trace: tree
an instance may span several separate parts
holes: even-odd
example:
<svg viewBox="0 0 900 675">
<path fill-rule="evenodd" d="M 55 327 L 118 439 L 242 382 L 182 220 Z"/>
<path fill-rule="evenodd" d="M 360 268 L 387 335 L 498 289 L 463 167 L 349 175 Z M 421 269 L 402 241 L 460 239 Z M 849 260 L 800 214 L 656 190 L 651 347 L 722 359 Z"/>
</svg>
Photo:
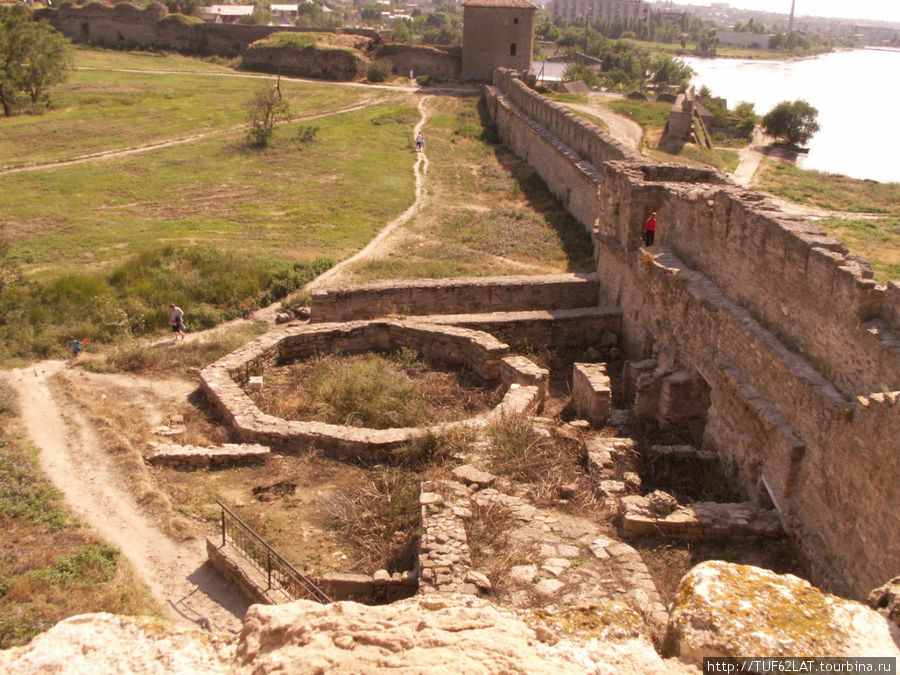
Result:
<svg viewBox="0 0 900 675">
<path fill-rule="evenodd" d="M 816 108 L 804 100 L 796 100 L 792 102 L 783 101 L 779 103 L 763 117 L 762 125 L 767 134 L 777 139 L 783 139 L 790 145 L 804 145 L 820 128 L 817 119 L 818 112 Z"/>
<path fill-rule="evenodd" d="M 753 135 L 758 119 L 752 102 L 741 101 L 736 106 L 734 110 L 734 119 L 733 126 L 743 134 L 746 138 L 751 139 Z"/>
<path fill-rule="evenodd" d="M 0 7 L 0 102 L 5 116 L 10 116 L 23 100 L 29 100 L 33 105 L 48 100 L 47 88 L 66 80 L 71 69 L 73 61 L 70 42 L 54 31 L 46 22 L 33 20 L 25 7 L 21 5 L 7 5 Z"/>
<path fill-rule="evenodd" d="M 252 145 L 259 148 L 264 148 L 268 146 L 274 132 L 274 127 L 277 121 L 290 119 L 290 112 L 288 103 L 282 97 L 279 84 L 275 86 L 262 85 L 247 104 L 248 114 L 248 120 L 250 124 L 248 135 Z"/>
</svg>

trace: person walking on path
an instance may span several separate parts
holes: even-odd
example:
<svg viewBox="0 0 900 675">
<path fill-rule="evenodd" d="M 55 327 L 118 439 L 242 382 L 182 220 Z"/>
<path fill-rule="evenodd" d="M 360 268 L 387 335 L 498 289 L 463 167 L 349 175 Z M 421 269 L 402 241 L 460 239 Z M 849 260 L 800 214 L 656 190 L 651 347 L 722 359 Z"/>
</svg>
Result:
<svg viewBox="0 0 900 675">
<path fill-rule="evenodd" d="M 77 358 L 82 350 L 84 344 L 88 340 L 81 341 L 73 336 L 69 338 L 68 346 L 74 358 Z"/>
<path fill-rule="evenodd" d="M 176 340 L 180 337 L 183 342 L 184 339 L 184 332 L 185 328 L 183 318 L 184 313 L 182 309 L 173 304 L 169 304 L 169 321 Z"/>
<path fill-rule="evenodd" d="M 652 246 L 654 242 L 657 220 L 657 213 L 653 212 L 650 217 L 646 222 L 643 229 L 644 241 L 646 246 Z"/>
<path fill-rule="evenodd" d="M 420 130 L 416 137 L 416 152 L 420 152 L 424 151 L 425 144 L 425 140 L 424 136 Z"/>
</svg>

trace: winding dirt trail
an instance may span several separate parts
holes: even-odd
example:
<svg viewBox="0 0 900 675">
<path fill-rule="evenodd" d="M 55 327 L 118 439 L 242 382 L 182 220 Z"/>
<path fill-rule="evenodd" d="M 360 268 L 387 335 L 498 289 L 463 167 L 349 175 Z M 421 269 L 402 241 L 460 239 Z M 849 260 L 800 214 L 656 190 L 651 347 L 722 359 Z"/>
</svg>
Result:
<svg viewBox="0 0 900 675">
<path fill-rule="evenodd" d="M 354 255 L 342 261 L 322 274 L 307 285 L 310 290 L 320 288 L 327 284 L 334 285 L 348 266 L 359 260 L 377 256 L 388 248 L 386 241 L 397 228 L 406 223 L 421 209 L 426 200 L 425 179 L 428 168 L 428 158 L 424 148 L 417 156 L 414 167 L 415 181 L 415 200 L 409 208 L 389 223 L 362 249 Z M 427 120 L 426 103 L 432 96 L 424 96 L 419 102 L 417 107 L 420 113 L 420 119 L 412 131 L 414 136 L 422 130 Z"/>
<path fill-rule="evenodd" d="M 85 414 L 54 395 L 50 378 L 59 377 L 68 365 L 63 361 L 44 361 L 24 368 L 11 370 L 7 376 L 18 394 L 20 417 L 23 430 L 38 449 L 41 468 L 63 494 L 71 512 L 91 526 L 99 535 L 122 551 L 163 609 L 178 623 L 201 624 L 218 631 L 237 631 L 249 603 L 206 561 L 205 542 L 200 538 L 177 543 L 165 534 L 140 510 L 132 494 L 126 491 Z M 136 389 L 150 385 L 126 376 L 115 376 L 118 385 L 129 385 Z M 186 397 L 195 386 L 185 382 L 181 390 L 170 393 Z"/>
<path fill-rule="evenodd" d="M 102 446 L 86 410 L 73 405 L 60 391 L 67 378 L 101 379 L 107 387 L 134 397 L 144 417 L 153 414 L 154 399 L 157 408 L 186 399 L 197 388 L 193 382 L 176 380 L 152 381 L 129 375 L 97 375 L 70 368 L 67 361 L 48 360 L 4 373 L 18 394 L 19 414 L 22 429 L 39 452 L 41 469 L 65 497 L 71 512 L 91 526 L 103 538 L 120 549 L 161 606 L 174 621 L 221 631 L 238 631 L 249 602 L 208 563 L 203 538 L 175 542 L 141 510 Z M 428 156 L 422 151 L 415 159 L 415 202 L 402 214 L 387 224 L 366 247 L 313 281 L 313 285 L 338 278 L 347 265 L 384 249 L 388 236 L 420 210 L 426 199 L 425 180 L 428 167 Z M 252 318 L 272 323 L 279 304 L 259 310 Z M 417 133 L 426 125 L 428 95 L 419 101 L 420 119 L 413 132 Z M 223 330 L 244 320 L 188 335 L 189 341 L 202 340 L 207 334 Z M 172 343 L 164 339 L 146 347 L 163 349 Z M 140 150 L 119 151 L 122 155 Z"/>
</svg>

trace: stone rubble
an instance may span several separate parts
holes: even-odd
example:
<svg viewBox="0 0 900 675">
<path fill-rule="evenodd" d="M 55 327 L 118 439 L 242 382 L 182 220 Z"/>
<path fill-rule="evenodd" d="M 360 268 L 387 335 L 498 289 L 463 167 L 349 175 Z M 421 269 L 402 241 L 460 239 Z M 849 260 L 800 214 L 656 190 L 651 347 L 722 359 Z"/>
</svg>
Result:
<svg viewBox="0 0 900 675">
<path fill-rule="evenodd" d="M 145 458 L 147 462 L 156 466 L 199 469 L 199 468 L 228 466 L 263 462 L 270 454 L 270 448 L 257 444 L 225 444 L 218 446 L 205 447 L 190 445 L 176 445 L 153 442 L 147 442 L 148 452 Z"/>
</svg>

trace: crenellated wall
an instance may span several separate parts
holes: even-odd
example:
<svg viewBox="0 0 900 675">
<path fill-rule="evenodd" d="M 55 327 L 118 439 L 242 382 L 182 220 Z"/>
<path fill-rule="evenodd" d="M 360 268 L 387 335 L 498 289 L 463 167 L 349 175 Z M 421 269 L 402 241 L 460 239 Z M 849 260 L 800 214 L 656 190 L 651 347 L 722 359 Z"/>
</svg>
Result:
<svg viewBox="0 0 900 675">
<path fill-rule="evenodd" d="M 760 196 L 723 180 L 713 171 L 670 165 L 611 163 L 604 165 L 601 212 L 598 235 L 615 239 L 630 251 L 640 247 L 641 225 L 653 210 L 660 215 L 656 242 L 667 247 L 692 268 L 702 270 L 730 298 L 741 305 L 793 349 L 804 355 L 847 396 L 888 388 L 900 390 L 900 342 L 896 333 L 900 327 L 887 299 L 887 288 L 873 281 L 868 263 L 847 254 L 846 246 L 822 233 L 810 222 L 785 215 Z"/>
<path fill-rule="evenodd" d="M 622 143 L 592 123 L 578 116 L 562 105 L 548 100 L 529 87 L 517 77 L 515 71 L 507 69 L 496 69 L 494 77 L 494 86 L 499 90 L 529 119 L 539 124 L 552 135 L 598 169 L 607 161 L 620 160 L 641 160 L 641 154 Z"/>
<path fill-rule="evenodd" d="M 509 71 L 498 71 L 485 95 L 499 134 L 511 149 L 531 164 L 593 235 L 602 304 L 622 308 L 621 344 L 632 359 L 654 359 L 659 378 L 677 370 L 693 372 L 710 386 L 703 442 L 731 466 L 751 499 L 776 505 L 786 529 L 796 535 L 812 564 L 817 583 L 859 597 L 900 571 L 900 520 L 895 515 L 900 496 L 900 319 L 900 284 L 875 284 L 867 264 L 807 222 L 787 216 L 762 197 L 740 187 L 713 170 L 618 156 L 622 148 L 599 131 L 586 141 L 589 126 L 532 91 Z M 642 224 L 653 210 L 659 217 L 656 246 L 644 249 L 641 239 Z"/>
</svg>

